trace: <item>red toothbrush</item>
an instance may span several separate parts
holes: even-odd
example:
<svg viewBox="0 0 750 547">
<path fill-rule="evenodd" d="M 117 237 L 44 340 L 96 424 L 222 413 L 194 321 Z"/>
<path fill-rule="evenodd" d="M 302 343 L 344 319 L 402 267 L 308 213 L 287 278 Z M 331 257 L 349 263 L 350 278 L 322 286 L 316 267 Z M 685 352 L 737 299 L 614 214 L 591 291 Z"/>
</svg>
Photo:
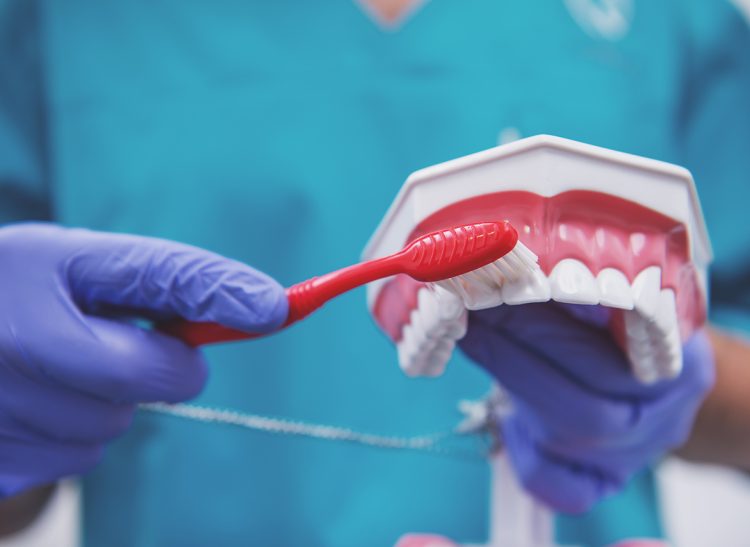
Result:
<svg viewBox="0 0 750 547">
<path fill-rule="evenodd" d="M 286 289 L 289 305 L 289 314 L 283 328 L 305 317 L 328 301 L 343 293 L 376 280 L 399 274 L 406 274 L 418 281 L 437 283 L 464 299 L 466 283 L 494 284 L 499 287 L 507 280 L 514 280 L 537 267 L 535 255 L 519 241 L 517 231 L 506 221 L 467 224 L 429 233 L 414 240 L 396 254 L 354 265 L 296 284 Z M 235 330 L 215 323 L 179 320 L 160 325 L 160 330 L 176 337 L 193 346 L 252 338 L 265 335 Z"/>
</svg>

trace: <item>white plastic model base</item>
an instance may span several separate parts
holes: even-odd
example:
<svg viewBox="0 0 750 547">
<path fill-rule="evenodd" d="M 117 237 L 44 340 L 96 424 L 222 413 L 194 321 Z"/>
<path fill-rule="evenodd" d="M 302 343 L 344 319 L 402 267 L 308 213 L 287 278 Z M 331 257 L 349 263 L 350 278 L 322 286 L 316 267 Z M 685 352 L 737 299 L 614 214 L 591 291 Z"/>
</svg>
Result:
<svg viewBox="0 0 750 547">
<path fill-rule="evenodd" d="M 418 171 L 408 178 L 362 256 L 365 260 L 393 253 L 422 233 L 459 224 L 491 220 L 509 220 L 519 232 L 520 240 L 539 257 L 540 271 L 491 291 L 480 283 L 466 287 L 471 294 L 463 300 L 440 287 L 429 287 L 402 275 L 368 285 L 368 304 L 376 320 L 397 345 L 400 365 L 410 375 L 440 375 L 467 326 L 466 304 L 473 309 L 549 301 L 606 306 L 612 308 L 610 329 L 627 354 L 637 377 L 646 383 L 677 375 L 682 367 L 681 343 L 706 321 L 706 271 L 712 255 L 699 204 L 690 173 L 681 167 L 551 136 L 535 136 Z"/>
</svg>

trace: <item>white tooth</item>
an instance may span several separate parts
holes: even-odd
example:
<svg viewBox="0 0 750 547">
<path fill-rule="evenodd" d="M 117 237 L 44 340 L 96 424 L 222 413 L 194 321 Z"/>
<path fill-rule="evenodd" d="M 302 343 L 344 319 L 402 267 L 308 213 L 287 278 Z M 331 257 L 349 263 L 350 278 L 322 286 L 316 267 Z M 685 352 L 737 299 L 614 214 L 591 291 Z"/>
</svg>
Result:
<svg viewBox="0 0 750 547">
<path fill-rule="evenodd" d="M 409 351 L 408 344 L 406 344 L 403 338 L 397 344 L 397 350 L 399 366 L 406 375 L 411 376 L 416 376 L 419 374 L 415 370 L 415 366 L 413 362 L 415 355 Z"/>
<path fill-rule="evenodd" d="M 669 333 L 673 330 L 677 329 L 678 323 L 675 294 L 672 289 L 664 289 L 659 292 L 657 306 L 653 320 L 655 324 L 663 334 Z"/>
<path fill-rule="evenodd" d="M 482 295 L 476 295 L 476 297 L 470 301 L 465 303 L 467 310 L 481 310 L 496 307 L 504 303 L 500 291 L 494 291 L 493 293 L 489 293 Z"/>
<path fill-rule="evenodd" d="M 420 356 L 422 363 L 421 365 L 422 375 L 435 377 L 441 375 L 444 371 L 447 363 L 452 355 L 455 343 L 451 340 L 442 340 Z"/>
<path fill-rule="evenodd" d="M 417 294 L 417 307 L 410 313 L 411 324 L 419 326 L 422 332 L 428 333 L 435 329 L 440 324 L 440 319 L 438 311 L 438 305 L 435 297 L 431 290 L 422 287 Z"/>
<path fill-rule="evenodd" d="M 416 336 L 414 332 L 413 326 L 410 324 L 408 324 L 403 327 L 401 341 L 400 339 L 399 346 L 408 354 L 412 354 L 416 353 Z"/>
<path fill-rule="evenodd" d="M 424 314 L 431 314 L 437 312 L 437 298 L 432 290 L 431 290 L 426 287 L 418 289 L 417 298 L 417 306 Z"/>
<path fill-rule="evenodd" d="M 408 326 L 404 330 L 402 339 L 397 346 L 400 366 L 405 373 L 410 376 L 437 376 L 443 373 L 446 365 L 452 354 L 455 344 L 454 339 L 450 338 L 433 339 L 426 336 L 422 337 Z"/>
<path fill-rule="evenodd" d="M 639 350 L 628 351 L 628 356 L 634 372 L 639 379 L 650 378 L 656 380 L 663 377 L 661 360 L 663 359 L 659 352 Z"/>
<path fill-rule="evenodd" d="M 409 358 L 409 359 L 406 363 L 402 362 L 400 363 L 403 372 L 410 377 L 420 377 L 428 375 L 429 369 L 429 363 L 425 363 L 424 359 L 421 359 L 419 354 L 415 354 Z"/>
<path fill-rule="evenodd" d="M 467 309 L 483 309 L 496 306 L 502 303 L 502 299 L 500 290 L 494 283 L 490 284 L 485 278 L 476 272 L 472 272 L 469 277 L 463 276 L 464 286 L 469 297 L 468 299 L 464 299 L 464 303 Z"/>
<path fill-rule="evenodd" d="M 402 335 L 401 339 L 397 344 L 398 358 L 400 366 L 405 373 L 410 376 L 414 376 L 419 375 L 420 372 L 417 368 L 418 363 L 414 362 L 417 355 L 416 342 L 410 325 L 405 325 L 402 331 Z"/>
<path fill-rule="evenodd" d="M 453 340 L 458 340 L 464 337 L 468 328 L 468 314 L 465 309 L 463 315 L 455 319 L 441 323 L 441 330 L 443 328 L 444 336 Z"/>
<path fill-rule="evenodd" d="M 634 311 L 625 311 L 623 316 L 624 320 L 626 335 L 626 352 L 632 367 L 634 375 L 642 382 L 647 383 L 655 381 L 658 377 L 658 371 L 654 362 L 654 358 L 655 348 L 653 347 L 647 320 Z"/>
<path fill-rule="evenodd" d="M 575 259 L 562 259 L 554 268 L 550 275 L 549 281 L 552 299 L 559 302 L 579 304 L 598 304 L 600 299 L 599 290 L 595 279 L 587 267 L 581 262 Z"/>
<path fill-rule="evenodd" d="M 661 376 L 658 365 L 656 356 L 649 346 L 640 342 L 628 339 L 627 346 L 627 355 L 632 367 L 633 372 L 637 379 L 643 383 L 652 383 L 658 380 Z"/>
<path fill-rule="evenodd" d="M 550 284 L 541 269 L 537 269 L 530 275 L 521 277 L 514 281 L 503 284 L 500 292 L 503 303 L 514 305 L 538 302 L 545 302 L 551 299 Z"/>
<path fill-rule="evenodd" d="M 651 306 L 641 305 L 639 310 L 636 298 L 636 311 L 624 311 L 625 328 L 627 335 L 627 352 L 635 373 L 641 381 L 648 383 L 677 376 L 682 369 L 682 352 L 674 291 L 670 289 L 658 290 L 651 299 L 655 305 Z M 652 272 L 650 280 L 641 281 L 640 299 L 648 298 L 644 295 L 653 294 L 653 287 L 661 283 Z"/>
<path fill-rule="evenodd" d="M 651 325 L 653 344 L 657 349 L 659 357 L 659 368 L 660 376 L 664 378 L 673 378 L 680 373 L 682 366 L 682 346 L 676 309 L 675 293 L 670 288 L 660 291 L 655 317 Z"/>
<path fill-rule="evenodd" d="M 460 298 L 457 297 L 454 293 L 439 286 L 434 287 L 434 296 L 435 296 L 438 309 L 438 314 L 441 320 L 441 321 L 458 319 L 460 317 L 465 314 L 466 311 Z"/>
<path fill-rule="evenodd" d="M 671 379 L 675 378 L 680 375 L 682 368 L 683 364 L 683 360 L 681 350 L 678 356 L 673 356 L 666 362 L 663 374 L 667 379 Z"/>
<path fill-rule="evenodd" d="M 630 285 L 625 275 L 620 271 L 614 268 L 603 268 L 597 276 L 597 282 L 600 294 L 600 304 L 611 307 L 632 310 L 634 306 L 634 301 Z"/>
<path fill-rule="evenodd" d="M 460 299 L 452 293 L 437 286 L 420 289 L 417 294 L 417 307 L 410 313 L 410 323 L 404 326 L 401 339 L 397 345 L 399 363 L 403 371 L 410 376 L 436 376 L 442 374 L 452 354 L 457 339 L 464 336 L 467 328 L 468 314 Z"/>
<path fill-rule="evenodd" d="M 659 379 L 672 379 L 680 375 L 682 367 L 682 357 L 681 352 L 676 355 L 659 353 L 657 366 L 658 366 Z"/>
<path fill-rule="evenodd" d="M 661 268 L 652 266 L 645 269 L 638 274 L 634 280 L 632 287 L 635 309 L 642 315 L 650 319 L 654 317 L 657 309 L 659 296 L 661 289 Z"/>
<path fill-rule="evenodd" d="M 423 314 L 420 311 L 419 307 L 412 310 L 409 316 L 409 324 L 411 327 L 412 331 L 425 331 L 424 327 L 422 323 L 423 322 L 422 318 Z"/>
<path fill-rule="evenodd" d="M 664 338 L 665 343 L 665 347 L 670 349 L 674 353 L 674 349 L 677 348 L 681 354 L 682 342 L 681 337 L 679 329 L 679 325 L 675 323 L 673 328 Z"/>
<path fill-rule="evenodd" d="M 680 372 L 682 366 L 681 343 L 677 324 L 666 334 L 654 321 L 650 321 L 634 311 L 626 312 L 624 316 L 627 341 L 627 354 L 637 378 L 646 384 L 663 379 L 672 378 Z"/>
<path fill-rule="evenodd" d="M 662 342 L 662 347 L 659 352 L 661 358 L 660 363 L 660 372 L 663 377 L 668 378 L 673 378 L 679 375 L 682 369 L 683 364 L 682 345 L 678 327 L 676 324 L 672 331 L 669 332 Z"/>
<path fill-rule="evenodd" d="M 436 297 L 438 308 L 438 313 L 440 320 L 440 329 L 443 330 L 445 336 L 455 340 L 462 338 L 466 334 L 468 319 L 468 313 L 461 300 L 451 292 L 436 287 L 434 293 Z"/>
<path fill-rule="evenodd" d="M 427 333 L 427 338 L 434 340 L 444 340 L 442 339 L 459 340 L 466 334 L 467 326 L 467 322 L 465 317 L 454 320 L 441 322 L 433 329 Z"/>
<path fill-rule="evenodd" d="M 443 329 L 443 323 L 437 313 L 433 313 L 429 315 L 423 314 L 425 320 L 423 324 L 424 326 L 424 331 L 427 336 L 431 336 L 433 332 Z"/>
<path fill-rule="evenodd" d="M 660 379 L 660 375 L 657 369 L 657 367 L 652 356 L 648 356 L 638 361 L 633 362 L 634 372 L 637 379 L 644 384 L 650 384 L 654 383 Z"/>
<path fill-rule="evenodd" d="M 650 343 L 651 338 L 651 333 L 649 329 L 649 321 L 634 311 L 626 311 L 623 315 L 628 340 L 644 344 Z"/>
<path fill-rule="evenodd" d="M 628 338 L 628 356 L 634 361 L 640 362 L 648 357 L 652 357 L 657 353 L 657 349 L 653 347 L 650 342 L 644 342 L 630 338 Z"/>
</svg>

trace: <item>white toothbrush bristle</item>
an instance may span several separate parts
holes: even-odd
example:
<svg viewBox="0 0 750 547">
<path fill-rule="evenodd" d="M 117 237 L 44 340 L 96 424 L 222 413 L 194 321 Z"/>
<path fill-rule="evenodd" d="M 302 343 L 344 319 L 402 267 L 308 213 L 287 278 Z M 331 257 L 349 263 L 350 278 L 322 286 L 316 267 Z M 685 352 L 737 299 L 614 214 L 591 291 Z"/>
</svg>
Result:
<svg viewBox="0 0 750 547">
<path fill-rule="evenodd" d="M 509 277 L 513 275 L 513 269 L 504 261 L 500 260 L 492 263 L 490 267 L 494 269 L 496 273 L 500 275 L 501 279 L 504 278 Z"/>
<path fill-rule="evenodd" d="M 478 278 L 480 282 L 489 285 L 495 284 L 496 280 L 496 276 L 493 275 L 494 271 L 491 269 L 482 268 L 473 272 L 472 272 L 474 277 Z"/>
<path fill-rule="evenodd" d="M 439 281 L 437 281 L 433 283 L 429 283 L 427 284 L 428 286 L 433 285 L 440 287 L 452 293 L 453 291 L 449 281 L 443 280 Z"/>
<path fill-rule="evenodd" d="M 459 278 L 451 278 L 450 283 L 454 293 L 465 302 L 471 301 L 471 299 L 463 285 L 462 280 L 459 275 Z"/>
<path fill-rule="evenodd" d="M 526 261 L 534 263 L 538 262 L 538 256 L 522 243 L 518 242 L 514 250 L 518 252 L 519 256 L 525 259 Z"/>
<path fill-rule="evenodd" d="M 519 240 L 514 249 L 501 258 L 479 269 L 451 279 L 435 282 L 435 284 L 449 291 L 460 298 L 466 307 L 471 308 L 475 307 L 475 299 L 472 295 L 489 291 L 498 291 L 507 282 L 514 282 L 519 279 L 528 276 L 532 276 L 539 270 L 538 257 Z"/>
</svg>

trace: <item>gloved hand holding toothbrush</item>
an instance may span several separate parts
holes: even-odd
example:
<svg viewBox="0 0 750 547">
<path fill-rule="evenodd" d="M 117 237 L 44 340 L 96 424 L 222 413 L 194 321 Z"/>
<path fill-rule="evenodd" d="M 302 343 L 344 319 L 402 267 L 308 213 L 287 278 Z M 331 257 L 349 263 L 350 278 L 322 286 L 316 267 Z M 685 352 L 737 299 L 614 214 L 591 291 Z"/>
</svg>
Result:
<svg viewBox="0 0 750 547">
<path fill-rule="evenodd" d="M 100 459 L 104 445 L 128 428 L 137 402 L 159 401 L 176 402 L 195 397 L 206 382 L 207 366 L 200 352 L 171 337 L 115 318 L 128 314 L 162 319 L 180 316 L 197 321 L 215 321 L 237 329 L 261 332 L 276 329 L 287 317 L 287 301 L 282 287 L 265 275 L 245 265 L 193 247 L 157 239 L 101 233 L 42 224 L 21 224 L 0 229 L 0 434 L 0 499 L 35 485 L 88 470 Z"/>
<path fill-rule="evenodd" d="M 555 510 L 574 513 L 586 510 L 603 497 L 619 490 L 633 474 L 688 438 L 697 409 L 714 382 L 714 365 L 712 351 L 705 332 L 699 330 L 685 345 L 683 370 L 676 379 L 645 385 L 635 379 L 626 358 L 604 327 L 603 308 L 564 305 L 550 303 L 504 306 L 470 313 L 468 333 L 459 345 L 467 355 L 486 369 L 509 393 L 515 409 L 502 423 L 502 436 L 512 464 L 525 488 Z"/>
</svg>

